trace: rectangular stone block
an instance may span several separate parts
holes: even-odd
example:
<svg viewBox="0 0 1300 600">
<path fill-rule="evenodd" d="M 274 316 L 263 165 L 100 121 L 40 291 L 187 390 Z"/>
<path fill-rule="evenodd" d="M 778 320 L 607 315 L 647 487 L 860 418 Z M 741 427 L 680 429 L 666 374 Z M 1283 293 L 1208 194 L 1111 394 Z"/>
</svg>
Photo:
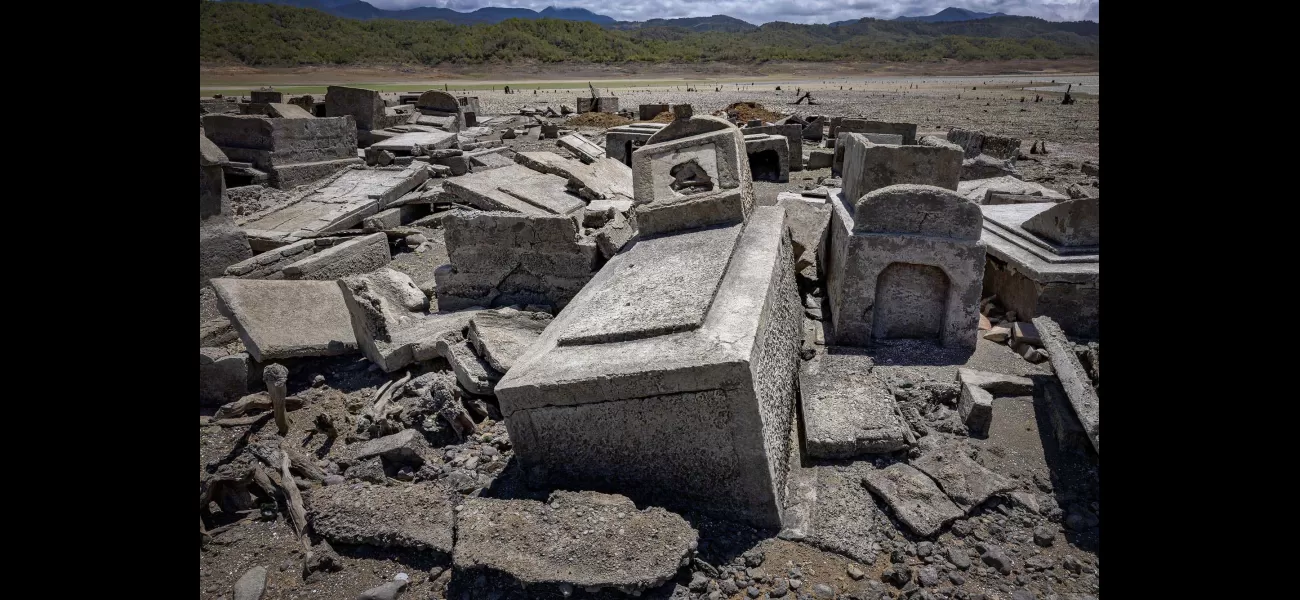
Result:
<svg viewBox="0 0 1300 600">
<path fill-rule="evenodd" d="M 992 407 L 993 395 L 988 391 L 970 383 L 963 384 L 958 406 L 959 416 L 972 435 L 987 436 L 992 419 Z"/>
<path fill-rule="evenodd" d="M 538 172 L 521 165 L 513 164 L 487 172 L 471 174 L 448 180 L 444 185 L 444 192 L 464 203 L 486 211 L 504 211 L 538 215 L 566 215 L 581 211 L 586 206 L 580 197 L 567 193 L 567 180 L 558 176 Z"/>
<path fill-rule="evenodd" d="M 739 129 L 732 127 L 645 146 L 633 153 L 633 182 L 636 222 L 641 235 L 646 236 L 694 228 L 743 222 L 753 206 L 753 193 L 744 137 Z"/>
<path fill-rule="evenodd" d="M 1099 454 L 1099 396 L 1093 387 L 1090 379 L 1073 351 L 1073 346 L 1059 326 L 1048 317 L 1037 317 L 1032 321 L 1041 334 L 1044 348 L 1048 351 L 1052 366 L 1069 400 L 1069 404 L 1082 426 L 1094 450 Z"/>
<path fill-rule="evenodd" d="M 854 204 L 864 195 L 874 190 L 897 184 L 915 184 L 930 185 L 956 190 L 960 181 L 962 153 L 956 146 L 902 145 L 874 144 L 861 134 L 842 134 L 840 143 L 844 148 L 843 188 L 846 198 Z"/>
<path fill-rule="evenodd" d="M 844 133 L 879 134 L 900 135 L 902 145 L 912 145 L 917 143 L 916 138 L 917 125 L 910 123 L 895 123 L 862 119 L 847 118 L 841 119 L 836 130 L 836 135 Z"/>
<path fill-rule="evenodd" d="M 261 90 L 252 90 L 250 93 L 250 101 L 253 103 L 279 103 L 283 102 L 283 93 L 279 91 L 267 89 Z"/>
<path fill-rule="evenodd" d="M 573 153 L 580 160 L 585 163 L 590 163 L 606 155 L 605 151 L 590 141 L 578 134 L 568 134 L 560 138 L 557 142 L 558 146 L 566 149 Z"/>
<path fill-rule="evenodd" d="M 221 312 L 230 319 L 251 356 L 258 362 L 297 357 L 341 355 L 356 352 L 357 345 L 344 299 L 336 283 L 331 281 L 303 281 L 228 279 L 212 279 Z"/>
<path fill-rule="evenodd" d="M 695 329 L 620 341 L 598 342 L 607 336 L 584 336 L 594 343 L 561 344 L 561 339 L 598 318 L 607 305 L 596 301 L 610 288 L 660 254 L 644 240 L 614 257 L 558 316 L 496 386 L 496 393 L 525 475 L 533 482 L 620 493 L 646 503 L 688 508 L 774 530 L 780 528 L 794 398 L 794 384 L 802 314 L 795 287 L 791 249 L 783 230 L 783 209 L 758 206 L 742 232 L 702 322 Z M 623 299 L 632 305 L 622 310 L 650 316 L 673 311 L 655 291 L 682 274 L 658 272 L 642 280 L 644 294 L 628 289 Z M 613 333 L 622 325 L 609 322 Z"/>
<path fill-rule="evenodd" d="M 800 171 L 804 169 L 802 147 L 803 133 L 803 126 L 797 123 L 754 127 L 749 127 L 742 130 L 746 135 L 757 134 L 779 135 L 785 137 L 788 141 L 789 171 Z"/>
<path fill-rule="evenodd" d="M 631 166 L 633 152 L 644 145 L 647 140 L 656 132 L 665 126 L 660 123 L 638 123 L 629 125 L 611 128 L 605 131 L 605 156 Z"/>
<path fill-rule="evenodd" d="M 763 180 L 777 182 L 787 182 L 789 177 L 791 157 L 789 144 L 787 139 L 779 135 L 758 134 L 756 135 L 745 135 L 746 153 L 751 175 L 756 180 Z M 749 128 L 743 131 L 748 131 L 755 128 Z"/>
<path fill-rule="evenodd" d="M 981 154 L 986 154 L 997 158 L 1014 160 L 1018 156 L 1021 139 L 1012 137 L 994 135 L 981 130 L 969 130 L 961 128 L 950 128 L 945 139 L 963 148 L 965 157 L 972 158 Z"/>
<path fill-rule="evenodd" d="M 639 120 L 644 121 L 648 121 L 653 119 L 660 114 L 670 111 L 671 105 L 667 104 L 641 104 L 639 107 Z"/>
<path fill-rule="evenodd" d="M 871 375 L 872 360 L 863 353 L 837 351 L 817 354 L 813 359 L 802 364 L 800 375 L 801 405 L 808 456 L 821 458 L 848 458 L 864 454 L 892 452 L 906 447 L 906 424 L 898 414 L 894 397 L 886 385 Z"/>
<path fill-rule="evenodd" d="M 319 182 L 315 190 L 307 194 L 300 200 L 263 215 L 245 224 L 246 229 L 272 232 L 293 237 L 313 237 L 354 227 L 366 217 L 372 216 L 428 179 L 428 171 L 424 163 L 416 163 L 406 168 L 352 169 L 342 172 L 332 179 Z"/>
<path fill-rule="evenodd" d="M 383 232 L 370 235 L 349 239 L 284 267 L 283 271 L 285 279 L 335 280 L 343 277 L 370 272 L 386 265 L 392 260 L 387 237 Z"/>
<path fill-rule="evenodd" d="M 350 116 L 354 119 L 356 128 L 363 130 L 373 130 L 382 129 L 387 126 L 385 122 L 385 105 L 378 91 L 366 89 L 341 86 L 328 86 L 325 98 L 326 117 Z"/>
</svg>

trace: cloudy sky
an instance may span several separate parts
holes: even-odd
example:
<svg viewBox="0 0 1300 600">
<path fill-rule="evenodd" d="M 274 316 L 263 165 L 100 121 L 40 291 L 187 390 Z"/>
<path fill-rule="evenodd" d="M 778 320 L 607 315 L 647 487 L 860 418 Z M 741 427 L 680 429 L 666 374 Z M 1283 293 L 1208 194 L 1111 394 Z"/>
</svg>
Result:
<svg viewBox="0 0 1300 600">
<path fill-rule="evenodd" d="M 1099 21 L 1099 0 L 636 0 L 624 2 L 600 0 L 365 0 L 378 8 L 395 9 L 429 6 L 445 7 L 464 12 L 487 6 L 531 8 L 538 11 L 553 5 L 563 8 L 579 7 L 620 20 L 641 21 L 653 18 L 691 17 L 724 14 L 758 24 L 774 21 L 805 23 L 824 23 L 868 17 L 890 19 L 899 16 L 917 16 L 933 14 L 949 6 L 989 13 L 1000 12 L 1013 15 L 1033 16 L 1055 21 L 1070 20 L 1086 20 Z"/>
</svg>

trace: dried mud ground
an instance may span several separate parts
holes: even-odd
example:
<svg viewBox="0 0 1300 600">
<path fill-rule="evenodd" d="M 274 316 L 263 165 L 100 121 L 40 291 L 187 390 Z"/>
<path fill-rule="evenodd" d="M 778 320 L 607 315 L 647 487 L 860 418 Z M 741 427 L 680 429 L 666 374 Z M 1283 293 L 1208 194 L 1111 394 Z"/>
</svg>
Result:
<svg viewBox="0 0 1300 600">
<path fill-rule="evenodd" d="M 861 560 L 694 515 L 685 515 L 702 534 L 698 558 L 722 571 L 703 592 L 689 591 L 692 569 L 682 568 L 675 580 L 643 597 L 684 599 L 709 596 L 723 578 L 746 585 L 718 598 L 819 598 L 828 588 L 834 598 L 1078 599 L 1099 596 L 1099 489 L 1096 458 L 1061 451 L 1045 399 L 1033 397 L 995 399 L 995 426 L 987 438 L 968 440 L 977 462 L 1016 481 L 1024 503 L 993 499 L 928 542 L 912 535 L 882 502 L 864 494 L 875 506 L 874 560 Z M 794 92 L 757 89 L 691 92 L 618 90 L 621 106 L 635 110 L 639 103 L 692 103 L 697 113 L 710 113 L 736 101 L 755 101 L 781 113 L 855 116 L 917 123 L 922 134 L 959 126 L 1021 137 L 1025 155 L 1034 142 L 1046 141 L 1050 153 L 1017 163 L 1024 178 L 1061 191 L 1076 182 L 1098 195 L 1098 181 L 1078 170 L 1083 160 L 1099 161 L 1099 98 L 1077 95 L 1074 105 L 1060 105 L 1060 95 L 1043 93 L 1043 103 L 1016 87 L 985 87 L 977 84 L 929 89 L 814 91 L 818 106 L 790 106 Z M 228 525 L 200 548 L 200 598 L 232 600 L 234 582 L 252 567 L 265 566 L 269 571 L 264 599 L 316 598 L 354 600 L 364 591 L 406 573 L 411 584 L 400 598 L 562 598 L 556 587 L 537 586 L 525 589 L 501 575 L 452 572 L 449 558 L 422 552 L 334 544 L 339 571 L 321 570 L 302 578 L 302 552 L 282 504 L 212 517 L 204 524 L 209 530 Z M 289 440 L 333 474 L 346 445 L 356 413 L 390 378 L 359 356 L 287 361 L 289 397 L 302 400 L 302 408 L 292 411 Z M 442 439 L 443 469 L 463 494 L 482 494 L 521 489 L 504 424 L 493 421 L 491 408 L 479 424 L 479 433 L 469 440 Z M 248 426 L 200 427 L 200 478 L 254 461 L 247 448 L 258 441 L 279 439 L 270 419 Z M 573 105 L 577 94 L 571 90 L 561 94 L 478 92 L 484 114 L 516 114 L 521 106 Z M 395 250 L 392 266 L 422 283 L 447 255 L 437 226 L 420 228 L 433 244 L 422 253 Z M 965 361 L 980 368 L 1021 375 L 1050 373 L 1043 365 L 1029 365 L 1004 346 L 980 340 L 976 353 Z M 760 204 L 772 204 L 778 191 L 815 187 L 828 170 L 792 172 L 789 183 L 756 182 Z M 981 562 L 980 553 L 987 544 L 1003 547 L 1015 566 L 1005 575 Z M 349 426 L 333 444 L 312 431 L 316 415 L 324 413 Z M 882 583 L 882 576 L 896 563 L 907 564 L 917 575 L 908 587 Z M 555 140 L 538 140 L 535 128 L 505 144 L 517 150 L 552 149 Z M 626 598 L 619 592 L 589 593 L 578 588 L 571 598 Z M 211 301 L 201 296 L 201 321 L 214 316 Z M 600 130 L 584 128 L 579 130 L 600 143 Z M 1045 547 L 1033 538 L 1050 533 L 1054 542 Z M 467 470 L 466 456 L 478 459 Z M 429 368 L 448 368 L 436 360 Z"/>
</svg>

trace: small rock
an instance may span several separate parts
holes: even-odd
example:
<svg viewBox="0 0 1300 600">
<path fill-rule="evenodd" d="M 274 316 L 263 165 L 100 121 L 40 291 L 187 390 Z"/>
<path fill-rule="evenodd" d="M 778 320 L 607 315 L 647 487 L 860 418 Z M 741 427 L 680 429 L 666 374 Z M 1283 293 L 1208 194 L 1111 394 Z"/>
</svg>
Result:
<svg viewBox="0 0 1300 600">
<path fill-rule="evenodd" d="M 743 556 L 744 557 L 746 566 L 751 567 L 758 567 L 762 565 L 764 558 L 764 553 L 760 550 L 754 549 L 744 553 Z"/>
<path fill-rule="evenodd" d="M 905 565 L 897 564 L 893 564 L 885 569 L 881 576 L 882 580 L 896 587 L 901 587 L 907 583 L 911 578 L 911 572 Z"/>
<path fill-rule="evenodd" d="M 981 331 L 988 331 L 993 327 L 988 317 L 982 314 L 980 316 L 978 329 Z"/>
<path fill-rule="evenodd" d="M 1045 526 L 1038 526 L 1033 533 L 1035 543 L 1043 547 L 1050 547 L 1053 545 L 1056 535 L 1054 530 Z"/>
<path fill-rule="evenodd" d="M 319 387 L 325 383 L 325 378 L 322 374 L 318 374 L 313 377 L 311 384 L 314 387 Z"/>
<path fill-rule="evenodd" d="M 405 237 L 404 242 L 409 247 L 416 247 L 428 241 L 427 237 L 421 233 L 415 233 Z"/>
<path fill-rule="evenodd" d="M 396 157 L 391 151 L 384 150 L 379 152 L 377 158 L 377 164 L 380 166 L 388 166 L 392 164 Z"/>
<path fill-rule="evenodd" d="M 948 558 L 958 569 L 965 570 L 971 567 L 972 562 L 964 549 L 952 547 L 954 548 L 949 548 L 948 554 Z"/>
<path fill-rule="evenodd" d="M 1062 562 L 1062 566 L 1068 571 L 1078 576 L 1083 570 L 1083 565 L 1075 555 L 1067 555 Z"/>
<path fill-rule="evenodd" d="M 1007 341 L 1011 335 L 1011 330 L 1005 327 L 999 326 L 994 326 L 985 333 L 983 334 L 983 338 L 990 341 L 1001 343 Z"/>
<path fill-rule="evenodd" d="M 955 571 L 948 573 L 949 579 L 953 584 L 958 586 L 963 585 L 966 581 L 966 577 L 962 573 Z"/>
<path fill-rule="evenodd" d="M 747 588 L 746 593 L 750 598 L 757 598 L 761 593 L 758 587 L 752 585 Z"/>
<path fill-rule="evenodd" d="M 357 600 L 394 600 L 403 592 L 409 583 L 405 580 L 394 580 L 367 590 L 358 596 Z"/>
<path fill-rule="evenodd" d="M 257 566 L 248 571 L 234 584 L 234 600 L 259 600 L 262 596 L 265 590 L 267 577 L 267 568 L 263 566 Z"/>
<path fill-rule="evenodd" d="M 1017 589 L 1011 593 L 1011 600 L 1037 600 L 1036 595 L 1025 589 Z"/>
<path fill-rule="evenodd" d="M 917 544 L 917 548 L 916 552 L 917 556 L 922 557 L 930 556 L 933 551 L 933 543 L 926 541 L 924 541 Z"/>
<path fill-rule="evenodd" d="M 850 565 L 847 570 L 847 574 L 854 580 L 860 580 L 866 575 L 863 571 L 856 566 Z"/>
<path fill-rule="evenodd" d="M 729 597 L 739 591 L 739 589 L 735 582 L 732 579 L 728 578 L 726 579 L 722 579 L 719 585 L 720 590 Z"/>
<path fill-rule="evenodd" d="M 833 599 L 835 596 L 835 589 L 826 584 L 818 584 L 813 587 L 813 596 L 819 599 Z"/>
<path fill-rule="evenodd" d="M 688 586 L 691 591 L 696 592 L 703 592 L 707 590 L 709 579 L 703 572 L 695 572 Z"/>
<path fill-rule="evenodd" d="M 995 569 L 1004 575 L 1009 575 L 1012 571 L 1012 561 L 1003 551 L 999 546 L 989 546 L 985 552 L 980 556 L 983 563 Z"/>
<path fill-rule="evenodd" d="M 781 598 L 787 595 L 789 589 L 787 584 L 783 579 L 769 590 L 768 595 L 771 598 Z"/>
<path fill-rule="evenodd" d="M 939 584 L 940 579 L 937 570 L 932 567 L 928 567 L 921 569 L 918 573 L 917 580 L 920 585 L 924 587 L 933 587 Z"/>
</svg>

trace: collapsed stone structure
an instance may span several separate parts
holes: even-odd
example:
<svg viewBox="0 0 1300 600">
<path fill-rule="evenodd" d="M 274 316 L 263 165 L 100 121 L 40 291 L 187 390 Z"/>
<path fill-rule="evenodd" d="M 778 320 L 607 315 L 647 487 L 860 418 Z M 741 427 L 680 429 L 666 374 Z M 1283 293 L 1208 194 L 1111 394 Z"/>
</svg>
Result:
<svg viewBox="0 0 1300 600">
<path fill-rule="evenodd" d="M 280 189 L 289 189 L 301 184 L 313 182 L 347 167 L 361 162 L 357 155 L 357 131 L 353 119 L 348 116 L 332 118 L 273 118 L 251 115 L 208 115 L 203 118 L 203 128 L 207 137 L 231 159 L 248 163 L 252 168 L 265 173 L 269 184 Z"/>
<path fill-rule="evenodd" d="M 794 391 L 793 382 L 799 315 L 790 246 L 779 207 L 754 207 L 742 132 L 724 120 L 679 113 L 677 119 L 634 153 L 635 216 L 643 237 L 633 247 L 615 256 L 570 303 L 495 389 L 527 476 L 534 482 L 613 491 L 667 506 L 689 505 L 763 527 L 779 528 Z M 701 411 L 715 416 L 707 421 L 695 418 Z"/>
<path fill-rule="evenodd" d="M 982 206 L 984 226 L 981 238 L 988 248 L 988 260 L 985 268 L 983 286 L 985 296 L 996 295 L 1003 305 L 1027 319 L 1038 316 L 1051 317 L 1066 333 L 1088 338 L 1099 338 L 1099 198 L 1085 198 L 1052 203 L 1032 203 Z"/>
<path fill-rule="evenodd" d="M 387 106 L 378 91 L 361 88 L 341 86 L 328 86 L 325 98 L 326 117 L 351 116 L 355 122 L 358 146 L 364 148 L 377 140 L 373 133 L 395 125 L 405 124 L 410 119 L 410 115 L 393 107 Z"/>
<path fill-rule="evenodd" d="M 660 123 L 633 123 L 631 124 L 608 129 L 605 134 L 605 156 L 631 166 L 633 152 L 644 145 L 650 138 L 654 134 L 667 125 Z"/>
<path fill-rule="evenodd" d="M 415 123 L 423 125 L 433 125 L 445 130 L 453 132 L 477 125 L 478 104 L 477 98 L 463 97 L 458 98 L 446 92 L 435 90 L 430 90 L 420 95 L 414 104 L 421 115 Z"/>
</svg>

